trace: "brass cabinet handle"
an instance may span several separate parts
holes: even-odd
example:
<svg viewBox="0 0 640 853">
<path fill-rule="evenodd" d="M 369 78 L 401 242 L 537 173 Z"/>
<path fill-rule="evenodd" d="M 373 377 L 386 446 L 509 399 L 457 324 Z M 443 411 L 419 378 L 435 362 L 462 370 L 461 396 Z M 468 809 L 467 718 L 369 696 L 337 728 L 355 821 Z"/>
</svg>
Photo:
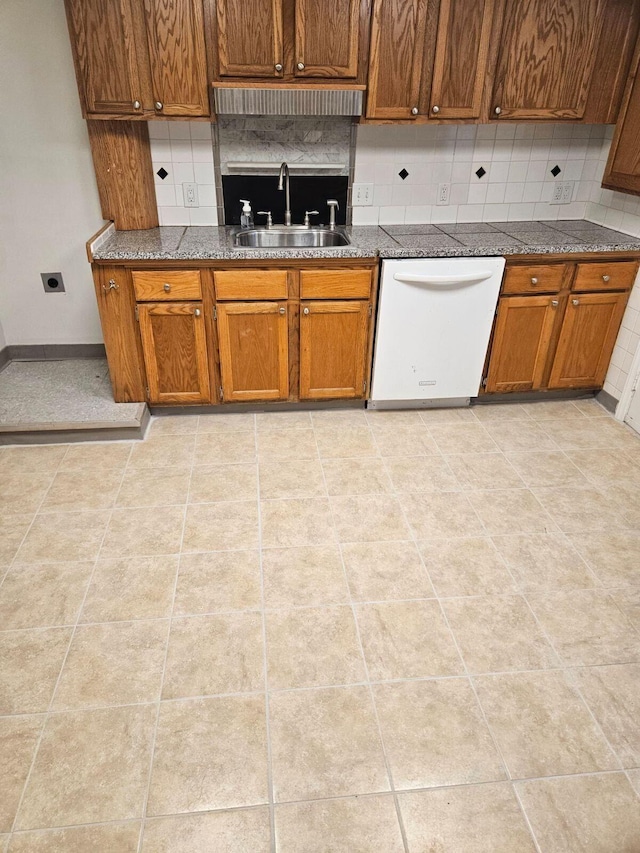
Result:
<svg viewBox="0 0 640 853">
<path fill-rule="evenodd" d="M 610 275 L 603 275 L 602 278 L 604 282 L 606 282 L 610 281 Z"/>
<path fill-rule="evenodd" d="M 171 289 L 171 285 L 168 283 L 164 283 L 163 288 L 165 292 L 169 293 Z"/>
<path fill-rule="evenodd" d="M 494 114 L 496 115 L 500 115 L 502 111 L 500 107 L 498 106 L 494 108 Z"/>
<path fill-rule="evenodd" d="M 552 307 L 556 308 L 559 304 L 559 300 L 555 299 L 551 301 L 551 302 Z"/>
<path fill-rule="evenodd" d="M 201 310 L 197 308 L 194 311 L 194 316 L 196 317 L 200 317 L 201 315 Z"/>
<path fill-rule="evenodd" d="M 274 67 L 275 67 L 276 72 L 282 72 L 283 68 L 283 65 L 280 63 L 276 63 Z"/>
<path fill-rule="evenodd" d="M 138 100 L 134 100 L 133 103 L 133 107 L 135 110 L 139 110 L 141 106 L 141 102 Z"/>
<path fill-rule="evenodd" d="M 155 104 L 155 108 L 157 111 L 161 111 L 163 109 L 163 105 L 162 102 L 158 101 L 156 101 Z"/>
<path fill-rule="evenodd" d="M 531 280 L 531 284 L 535 286 L 536 285 L 538 284 L 538 278 L 536 277 L 532 277 Z"/>
<path fill-rule="evenodd" d="M 286 309 L 285 307 L 281 307 L 279 308 L 279 312 L 281 315 L 285 315 L 286 313 Z"/>
<path fill-rule="evenodd" d="M 411 110 L 411 114 L 415 116 L 418 115 L 419 111 L 418 107 L 414 106 Z"/>
<path fill-rule="evenodd" d="M 578 299 L 572 299 L 572 303 L 574 306 L 578 306 L 580 303 Z"/>
<path fill-rule="evenodd" d="M 110 279 L 108 283 L 108 285 L 103 284 L 102 289 L 106 292 L 108 292 L 112 290 L 118 290 L 119 286 L 114 279 Z"/>
<path fill-rule="evenodd" d="M 310 309 L 307 307 L 306 306 L 303 310 L 303 314 L 308 315 L 310 313 Z"/>
<path fill-rule="evenodd" d="M 440 111 L 440 107 L 436 105 L 435 104 L 432 108 L 432 112 L 437 115 Z"/>
</svg>

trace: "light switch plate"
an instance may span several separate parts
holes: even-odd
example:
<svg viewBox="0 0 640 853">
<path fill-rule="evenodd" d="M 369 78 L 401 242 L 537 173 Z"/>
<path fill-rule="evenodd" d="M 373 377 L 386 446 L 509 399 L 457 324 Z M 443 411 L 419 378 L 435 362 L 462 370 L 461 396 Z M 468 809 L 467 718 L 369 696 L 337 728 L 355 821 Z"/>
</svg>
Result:
<svg viewBox="0 0 640 853">
<path fill-rule="evenodd" d="M 352 190 L 352 206 L 371 206 L 373 202 L 373 190 L 374 188 L 372 183 L 354 183 Z"/>
</svg>

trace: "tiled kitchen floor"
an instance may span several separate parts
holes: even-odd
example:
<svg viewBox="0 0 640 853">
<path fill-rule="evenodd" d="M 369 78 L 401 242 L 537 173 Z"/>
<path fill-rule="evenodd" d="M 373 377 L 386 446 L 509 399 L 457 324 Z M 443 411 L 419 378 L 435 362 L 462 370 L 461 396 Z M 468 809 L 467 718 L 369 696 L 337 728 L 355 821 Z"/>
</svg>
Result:
<svg viewBox="0 0 640 853">
<path fill-rule="evenodd" d="M 527 853 L 640 851 L 640 439 L 589 401 L 481 407 L 470 410 L 365 414 L 359 411 L 165 417 L 154 421 L 146 442 L 0 448 L 0 818 L 0 850 L 12 853 L 360 853 Z"/>
</svg>

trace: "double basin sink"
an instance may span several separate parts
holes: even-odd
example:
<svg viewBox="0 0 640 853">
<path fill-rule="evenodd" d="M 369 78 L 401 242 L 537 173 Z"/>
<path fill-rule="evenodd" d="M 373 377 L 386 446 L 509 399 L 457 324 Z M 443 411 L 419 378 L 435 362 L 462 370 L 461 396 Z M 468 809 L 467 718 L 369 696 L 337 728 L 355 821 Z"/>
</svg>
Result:
<svg viewBox="0 0 640 853">
<path fill-rule="evenodd" d="M 350 241 L 342 229 L 338 228 L 334 229 L 319 227 L 293 226 L 272 226 L 238 230 L 233 234 L 233 245 L 237 248 L 273 248 L 283 249 L 336 247 L 349 245 Z"/>
</svg>

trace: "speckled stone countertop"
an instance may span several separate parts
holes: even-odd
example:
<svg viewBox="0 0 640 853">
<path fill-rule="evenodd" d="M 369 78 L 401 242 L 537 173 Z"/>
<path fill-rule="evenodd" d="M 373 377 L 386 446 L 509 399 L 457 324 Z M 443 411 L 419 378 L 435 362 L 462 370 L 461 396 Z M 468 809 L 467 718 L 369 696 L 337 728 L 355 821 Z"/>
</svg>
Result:
<svg viewBox="0 0 640 853">
<path fill-rule="evenodd" d="M 117 232 L 95 251 L 93 256 L 96 261 L 183 260 L 188 261 L 334 258 L 339 259 L 380 257 L 387 258 L 452 257 L 506 255 L 607 252 L 620 251 L 640 252 L 640 239 L 606 228 L 585 220 L 559 220 L 544 222 L 463 223 L 432 225 L 353 226 L 346 229 L 351 242 L 348 246 L 329 248 L 259 249 L 235 248 L 232 243 L 232 229 L 228 227 L 198 227 L 166 226 L 148 230 Z"/>
</svg>

